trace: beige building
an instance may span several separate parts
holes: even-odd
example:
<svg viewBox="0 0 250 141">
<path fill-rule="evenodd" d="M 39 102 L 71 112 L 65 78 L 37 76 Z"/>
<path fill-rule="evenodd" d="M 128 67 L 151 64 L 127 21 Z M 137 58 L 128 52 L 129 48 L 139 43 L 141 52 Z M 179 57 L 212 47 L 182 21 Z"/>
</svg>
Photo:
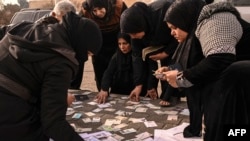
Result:
<svg viewBox="0 0 250 141">
<path fill-rule="evenodd" d="M 55 0 L 27 0 L 29 4 L 29 8 L 39 8 L 46 7 L 50 8 L 49 5 L 53 6 L 55 2 Z"/>
</svg>

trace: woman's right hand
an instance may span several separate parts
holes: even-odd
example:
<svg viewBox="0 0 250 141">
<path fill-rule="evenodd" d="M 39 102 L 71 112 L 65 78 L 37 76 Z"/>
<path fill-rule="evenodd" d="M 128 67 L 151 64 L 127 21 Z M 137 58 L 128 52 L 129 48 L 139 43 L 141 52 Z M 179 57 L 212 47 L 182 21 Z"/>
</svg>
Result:
<svg viewBox="0 0 250 141">
<path fill-rule="evenodd" d="M 69 93 L 68 92 L 67 101 L 69 107 L 75 100 L 75 96 L 73 94 Z"/>
<path fill-rule="evenodd" d="M 131 92 L 129 97 L 131 101 L 139 102 L 140 100 L 140 94 L 142 89 L 142 85 L 139 85 L 135 87 Z"/>
<path fill-rule="evenodd" d="M 165 66 L 158 68 L 155 72 L 155 74 L 157 74 L 165 72 L 169 70 L 167 66 Z"/>
<path fill-rule="evenodd" d="M 154 74 L 157 79 L 163 80 L 165 77 L 164 72 L 167 72 L 169 70 L 168 67 L 164 66 L 165 67 L 161 67 L 156 70 Z"/>
<path fill-rule="evenodd" d="M 101 104 L 106 102 L 106 100 L 108 97 L 108 92 L 106 91 L 101 90 L 97 95 L 95 98 L 97 101 L 97 103 Z"/>
</svg>

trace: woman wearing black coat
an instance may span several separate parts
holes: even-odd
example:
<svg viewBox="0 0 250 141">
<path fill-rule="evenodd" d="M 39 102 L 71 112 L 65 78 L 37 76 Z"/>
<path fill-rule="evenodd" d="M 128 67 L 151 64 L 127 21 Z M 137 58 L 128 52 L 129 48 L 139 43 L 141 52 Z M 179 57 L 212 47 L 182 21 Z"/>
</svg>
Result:
<svg viewBox="0 0 250 141">
<path fill-rule="evenodd" d="M 84 140 L 74 130 L 70 124 L 66 120 L 66 111 L 68 106 L 67 101 L 67 93 L 72 79 L 77 72 L 78 66 L 78 62 L 87 60 L 89 51 L 96 55 L 100 49 L 102 41 L 101 33 L 97 25 L 93 21 L 78 16 L 72 12 L 66 14 L 60 23 L 56 18 L 51 16 L 43 19 L 36 23 L 22 22 L 12 27 L 0 42 L 0 100 L 0 141 L 49 141 L 49 137 L 55 141 L 80 141 Z"/>
<path fill-rule="evenodd" d="M 134 88 L 135 86 L 133 79 L 134 75 L 133 70 L 132 59 L 131 40 L 129 35 L 124 33 L 119 33 L 117 39 L 118 45 L 119 47 L 116 52 L 113 56 L 110 62 L 108 67 L 105 71 L 102 81 L 101 86 L 101 90 L 97 96 L 96 97 L 98 103 L 102 103 L 106 102 L 107 98 L 110 93 L 114 93 L 118 94 L 129 95 Z"/>
<path fill-rule="evenodd" d="M 131 45 L 132 43 L 134 74 L 135 75 L 134 79 L 136 87 L 131 93 L 130 96 L 132 100 L 139 101 L 139 97 L 143 84 L 148 90 L 146 95 L 150 96 L 153 99 L 157 98 L 157 88 L 158 80 L 152 75 L 154 70 L 158 68 L 157 60 L 161 60 L 161 65 L 166 65 L 169 63 L 177 45 L 177 41 L 170 35 L 170 29 L 167 27 L 165 22 L 163 21 L 165 13 L 170 5 L 172 1 L 164 0 L 160 0 L 152 2 L 148 5 L 142 2 L 137 2 L 123 12 L 122 14 L 120 23 L 121 27 L 121 32 L 129 34 L 132 39 Z M 146 54 L 148 47 L 152 47 L 153 51 L 149 51 L 147 55 Z M 167 87 L 162 85 L 164 89 Z"/>
<path fill-rule="evenodd" d="M 103 42 L 102 47 L 99 53 L 95 55 L 92 56 L 93 69 L 94 69 L 96 85 L 99 92 L 101 89 L 101 83 L 104 72 L 108 66 L 109 62 L 116 50 L 118 45 L 117 42 L 117 35 L 120 30 L 120 17 L 122 13 L 126 8 L 127 10 L 127 5 L 121 0 L 86 0 L 82 5 L 83 8 L 80 14 L 84 17 L 88 18 L 94 21 L 98 25 L 102 32 Z M 75 86 L 71 86 L 77 88 L 80 86 L 81 80 L 77 81 L 79 82 L 76 81 Z"/>
</svg>

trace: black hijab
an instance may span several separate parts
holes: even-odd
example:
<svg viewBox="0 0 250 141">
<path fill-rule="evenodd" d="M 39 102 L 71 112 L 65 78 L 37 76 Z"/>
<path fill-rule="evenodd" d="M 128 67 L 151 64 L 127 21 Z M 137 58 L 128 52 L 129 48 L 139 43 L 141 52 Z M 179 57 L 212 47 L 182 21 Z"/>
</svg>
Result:
<svg viewBox="0 0 250 141">
<path fill-rule="evenodd" d="M 121 32 L 124 33 L 136 33 L 144 31 L 147 31 L 148 25 L 149 24 L 147 21 L 148 19 L 146 18 L 150 16 L 150 15 L 148 7 L 145 3 L 141 2 L 135 2 L 131 7 L 127 9 L 122 13 L 120 22 Z"/>
<path fill-rule="evenodd" d="M 130 81 L 128 80 L 132 77 L 129 77 L 132 73 L 131 71 L 133 70 L 132 67 L 132 50 L 129 52 L 125 54 L 119 49 L 117 51 L 117 62 L 118 68 L 118 72 L 117 76 L 118 74 L 119 78 L 121 78 L 128 79 L 123 81 L 128 82 Z M 121 38 L 125 40 L 125 41 L 131 45 L 131 39 L 129 35 L 125 33 L 118 33 L 117 39 Z M 126 76 L 128 77 L 124 77 L 125 76 Z"/>
<path fill-rule="evenodd" d="M 120 39 L 118 38 L 123 38 L 127 43 L 131 44 L 131 39 L 129 35 L 128 34 L 119 32 L 117 38 Z"/>
<path fill-rule="evenodd" d="M 87 51 L 91 51 L 93 54 L 97 54 L 101 48 L 102 42 L 102 37 L 101 32 L 97 24 L 91 20 L 86 18 L 83 18 L 79 16 L 72 12 L 68 12 L 63 18 L 62 24 L 67 31 L 68 37 L 69 37 L 72 48 L 75 50 L 76 54 L 76 59 L 80 59 L 86 61 L 88 56 L 87 55 Z"/>
<path fill-rule="evenodd" d="M 199 41 L 198 40 L 195 35 L 195 31 L 197 26 L 197 23 L 200 12 L 205 4 L 205 2 L 201 0 L 176 0 L 176 1 L 172 3 L 172 4 L 166 12 L 164 20 L 185 31 L 188 33 L 187 39 L 184 42 L 179 44 L 172 58 L 176 61 L 175 62 L 180 64 L 183 68 L 184 69 L 188 68 L 193 65 L 197 63 L 199 60 L 203 58 L 203 57 Z"/>
<path fill-rule="evenodd" d="M 96 18 L 97 19 L 101 20 L 105 22 L 108 22 L 111 18 L 115 11 L 116 1 L 117 0 L 86 0 L 86 1 L 82 3 L 82 7 L 87 11 L 92 14 L 92 16 Z M 101 19 L 93 14 L 93 9 L 97 7 L 101 8 L 105 8 L 106 10 L 106 15 Z"/>
<path fill-rule="evenodd" d="M 165 15 L 164 21 L 168 22 L 181 29 L 187 32 L 191 32 L 194 27 L 196 26 L 198 17 L 202 8 L 205 4 L 205 2 L 201 0 L 178 0 L 174 1 L 167 11 Z"/>
<path fill-rule="evenodd" d="M 83 2 L 82 7 L 86 10 L 90 11 L 94 9 L 92 8 L 98 7 L 102 8 L 102 7 L 107 9 L 108 7 L 108 1 L 110 0 L 85 0 L 87 1 Z"/>
</svg>

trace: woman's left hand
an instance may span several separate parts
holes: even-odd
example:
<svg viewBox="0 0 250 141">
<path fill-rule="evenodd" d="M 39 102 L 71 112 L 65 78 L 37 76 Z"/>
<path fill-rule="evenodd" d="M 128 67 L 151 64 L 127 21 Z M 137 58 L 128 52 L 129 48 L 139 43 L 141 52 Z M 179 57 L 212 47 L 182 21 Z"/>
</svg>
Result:
<svg viewBox="0 0 250 141">
<path fill-rule="evenodd" d="M 147 90 L 147 93 L 145 97 L 150 97 L 150 99 L 154 100 L 158 98 L 158 96 L 157 92 L 155 88 L 151 88 L 153 89 Z"/>
</svg>

